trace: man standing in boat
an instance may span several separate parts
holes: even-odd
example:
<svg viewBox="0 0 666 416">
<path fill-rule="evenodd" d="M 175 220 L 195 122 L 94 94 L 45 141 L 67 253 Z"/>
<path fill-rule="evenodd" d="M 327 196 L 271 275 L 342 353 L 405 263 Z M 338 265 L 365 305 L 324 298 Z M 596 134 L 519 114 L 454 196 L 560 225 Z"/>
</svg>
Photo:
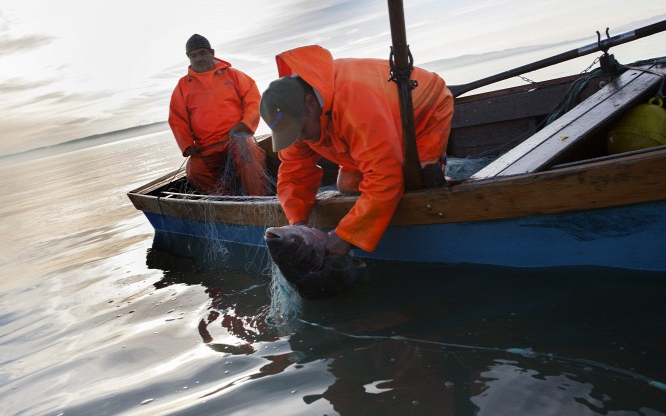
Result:
<svg viewBox="0 0 666 416">
<path fill-rule="evenodd" d="M 201 35 L 193 34 L 186 43 L 186 53 L 190 62 L 187 75 L 180 79 L 172 94 L 168 121 L 183 156 L 189 157 L 186 168 L 188 181 L 200 192 L 219 195 L 238 194 L 238 184 L 246 195 L 267 195 L 268 183 L 265 171 L 265 153 L 255 142 L 253 134 L 259 123 L 259 109 L 260 95 L 254 80 L 244 73 L 231 67 L 231 64 L 215 57 L 209 41 Z"/>
<path fill-rule="evenodd" d="M 372 59 L 334 59 L 329 51 L 319 46 L 306 46 L 281 53 L 276 57 L 280 79 L 273 81 L 263 95 L 260 108 L 262 117 L 272 130 L 273 151 L 278 151 L 281 162 L 278 175 L 278 197 L 290 224 L 306 224 L 323 174 L 316 162 L 323 157 L 339 165 L 338 188 L 341 192 L 360 192 L 360 197 L 349 212 L 329 234 L 327 249 L 332 254 L 345 255 L 353 246 L 373 252 L 388 225 L 404 190 L 402 132 L 398 92 L 396 86 L 387 80 L 390 68 L 387 61 Z M 445 185 L 443 158 L 446 151 L 454 105 L 453 98 L 443 79 L 436 74 L 415 67 L 411 77 L 418 82 L 418 87 L 412 91 L 418 152 L 427 187 Z"/>
</svg>

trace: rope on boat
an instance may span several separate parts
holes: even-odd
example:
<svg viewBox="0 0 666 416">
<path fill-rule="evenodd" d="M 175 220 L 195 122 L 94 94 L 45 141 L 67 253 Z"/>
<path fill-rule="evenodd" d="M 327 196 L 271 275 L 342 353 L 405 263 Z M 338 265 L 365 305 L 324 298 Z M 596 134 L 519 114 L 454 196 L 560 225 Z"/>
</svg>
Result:
<svg viewBox="0 0 666 416">
<path fill-rule="evenodd" d="M 614 366 L 590 360 L 575 358 L 567 358 L 548 353 L 541 353 L 533 351 L 531 348 L 505 348 L 487 347 L 459 344 L 440 342 L 406 337 L 399 335 L 388 336 L 376 335 L 358 335 L 338 331 L 334 328 L 307 321 L 299 318 L 299 322 L 315 327 L 349 338 L 382 341 L 390 340 L 433 345 L 473 350 L 500 352 L 522 356 L 528 358 L 541 358 L 585 365 L 599 368 L 645 382 L 649 386 L 660 390 L 666 392 L 666 383 L 661 382 L 631 371 L 622 369 Z"/>
<path fill-rule="evenodd" d="M 536 126 L 537 131 L 548 125 L 569 111 L 579 103 L 579 97 L 588 84 L 591 79 L 599 76 L 602 72 L 602 68 L 597 68 L 591 71 L 590 70 L 600 59 L 598 56 L 587 68 L 580 72 L 581 76 L 573 82 L 562 100 L 556 106 L 546 119 Z M 640 60 L 628 65 L 620 66 L 624 69 L 635 69 L 653 73 L 662 76 L 662 82 L 657 95 L 663 97 L 664 85 L 664 75 L 660 73 L 641 68 L 637 68 L 637 66 L 649 64 L 666 64 L 666 57 L 660 57 L 647 60 Z M 508 142 L 491 149 L 487 150 L 479 154 L 479 157 L 484 157 L 496 154 L 504 149 L 514 148 L 515 143 L 524 140 L 525 133 Z M 562 83 L 552 84 L 530 80 L 523 76 L 519 76 L 525 81 L 530 84 L 540 87 L 548 87 L 562 85 Z"/>
<path fill-rule="evenodd" d="M 599 75 L 603 72 L 601 68 L 597 68 L 590 72 L 586 72 L 600 59 L 598 58 L 584 71 L 580 73 L 584 75 L 574 81 L 563 99 L 550 114 L 546 120 L 545 125 L 548 125 L 577 105 L 581 94 L 586 87 L 591 79 Z M 661 57 L 647 60 L 637 61 L 627 65 L 620 65 L 620 69 L 626 70 L 631 69 L 651 73 L 662 77 L 661 85 L 657 93 L 663 97 L 661 92 L 664 88 L 664 75 L 658 72 L 642 68 L 638 66 L 649 64 L 659 64 L 666 63 L 666 58 Z"/>
<path fill-rule="evenodd" d="M 598 56 L 587 68 L 579 73 L 583 75 L 575 80 L 567 92 L 564 99 L 559 103 L 547 118 L 536 126 L 537 131 L 541 129 L 568 111 L 576 105 L 575 101 L 582 91 L 587 86 L 587 82 L 601 71 L 600 68 L 588 73 L 593 66 L 601 59 Z M 510 141 L 488 150 L 479 153 L 477 157 L 481 159 L 488 157 L 496 158 L 498 153 L 505 153 L 504 149 L 510 149 L 526 138 L 525 136 L 533 133 L 527 132 L 519 135 Z M 566 82 L 551 83 L 547 82 L 534 81 L 520 74 L 519 77 L 529 84 L 539 87 L 544 87 L 544 88 L 557 86 L 565 84 Z"/>
</svg>

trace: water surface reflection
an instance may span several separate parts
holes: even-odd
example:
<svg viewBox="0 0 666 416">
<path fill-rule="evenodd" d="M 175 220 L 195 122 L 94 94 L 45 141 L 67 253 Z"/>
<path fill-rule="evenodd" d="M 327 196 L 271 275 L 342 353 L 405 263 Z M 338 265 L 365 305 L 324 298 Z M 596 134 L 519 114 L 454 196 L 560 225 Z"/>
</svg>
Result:
<svg viewBox="0 0 666 416">
<path fill-rule="evenodd" d="M 304 303 L 301 319 L 287 327 L 276 326 L 269 315 L 268 264 L 266 256 L 234 247 L 212 250 L 206 243 L 190 241 L 181 257 L 172 255 L 162 236 L 157 236 L 147 258 L 148 266 L 163 270 L 165 276 L 155 284 L 156 289 L 176 284 L 203 285 L 210 300 L 197 326 L 191 328 L 211 350 L 233 363 L 252 361 L 252 371 L 231 381 L 222 379 L 203 396 L 207 400 L 176 414 L 216 414 L 216 409 L 225 409 L 225 415 L 270 412 L 274 414 L 407 415 L 439 414 L 446 415 L 638 414 L 652 415 L 666 414 L 666 392 L 648 384 L 666 379 L 666 341 L 661 334 L 665 326 L 659 305 L 666 291 L 666 284 L 658 275 L 597 268 L 535 270 L 458 266 L 419 265 L 373 262 L 363 271 L 360 282 L 343 295 L 327 300 Z M 196 257 L 197 250 L 204 250 L 209 256 Z"/>
</svg>

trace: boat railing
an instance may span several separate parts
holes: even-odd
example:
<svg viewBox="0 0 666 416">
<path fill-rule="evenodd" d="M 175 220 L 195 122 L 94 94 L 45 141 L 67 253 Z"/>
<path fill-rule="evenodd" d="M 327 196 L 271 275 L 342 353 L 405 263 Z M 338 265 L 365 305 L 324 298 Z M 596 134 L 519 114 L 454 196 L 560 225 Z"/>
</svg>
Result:
<svg viewBox="0 0 666 416">
<path fill-rule="evenodd" d="M 269 201 L 276 200 L 276 195 L 264 196 L 232 195 L 209 195 L 201 194 L 183 193 L 167 191 L 160 192 L 162 198 L 181 199 L 204 201 L 223 201 L 238 202 L 261 201 Z"/>
</svg>

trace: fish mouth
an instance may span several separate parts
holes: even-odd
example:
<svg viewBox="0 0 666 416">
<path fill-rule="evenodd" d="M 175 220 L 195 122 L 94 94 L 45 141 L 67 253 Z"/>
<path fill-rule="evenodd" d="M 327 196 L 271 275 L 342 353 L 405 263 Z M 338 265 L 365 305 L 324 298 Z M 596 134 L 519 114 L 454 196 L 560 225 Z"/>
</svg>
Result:
<svg viewBox="0 0 666 416">
<path fill-rule="evenodd" d="M 271 239 L 280 238 L 280 236 L 274 233 L 267 230 L 265 233 L 264 238 L 267 240 Z"/>
<path fill-rule="evenodd" d="M 270 227 L 265 230 L 264 234 L 264 238 L 267 243 L 272 243 L 274 244 L 283 240 L 284 236 L 283 233 L 281 233 L 279 228 Z"/>
<path fill-rule="evenodd" d="M 289 238 L 282 233 L 278 232 L 273 232 L 270 228 L 265 231 L 264 235 L 264 239 L 270 251 L 275 254 L 282 251 L 286 250 L 290 247 L 293 247 L 296 243 L 296 238 Z"/>
<path fill-rule="evenodd" d="M 266 229 L 264 233 L 264 237 L 266 241 L 271 240 L 284 238 L 283 237 L 284 232 L 280 232 L 283 231 L 278 227 L 270 227 Z"/>
<path fill-rule="evenodd" d="M 279 247 L 283 245 L 283 240 L 282 236 L 279 235 L 268 231 L 266 231 L 264 237 L 264 239 L 269 249 L 274 250 L 278 249 Z"/>
</svg>

